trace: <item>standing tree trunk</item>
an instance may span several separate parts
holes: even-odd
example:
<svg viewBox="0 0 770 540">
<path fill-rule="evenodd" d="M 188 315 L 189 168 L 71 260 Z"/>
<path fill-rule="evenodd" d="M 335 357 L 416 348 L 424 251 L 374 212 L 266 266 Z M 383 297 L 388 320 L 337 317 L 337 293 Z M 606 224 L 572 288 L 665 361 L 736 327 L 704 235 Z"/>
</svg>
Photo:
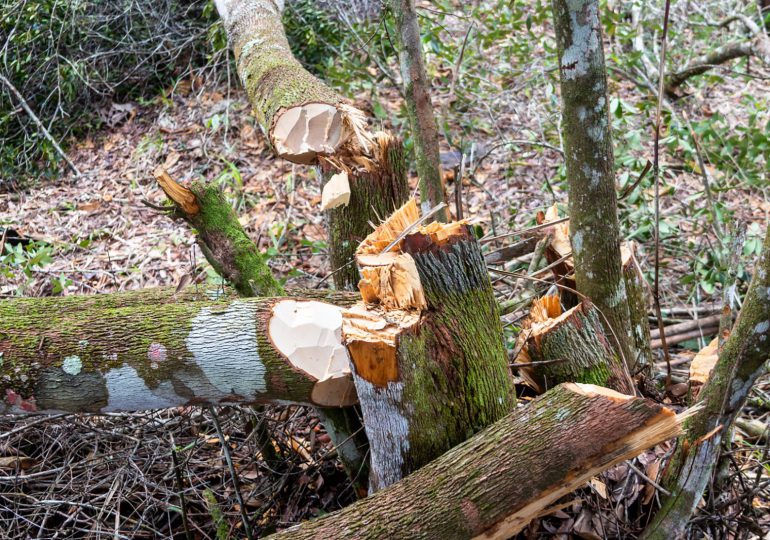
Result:
<svg viewBox="0 0 770 540">
<path fill-rule="evenodd" d="M 425 68 L 420 31 L 414 0 L 390 0 L 390 9 L 394 15 L 397 30 L 396 35 L 406 106 L 413 138 L 417 172 L 420 184 L 421 202 L 423 213 L 442 202 L 446 202 L 446 195 L 441 170 L 439 144 L 439 137 L 430 94 L 430 86 Z M 449 220 L 449 210 L 445 209 L 437 213 L 437 220 L 445 222 Z"/>
<path fill-rule="evenodd" d="M 685 423 L 685 435 L 679 439 L 677 448 L 665 472 L 661 483 L 671 494 L 664 499 L 661 508 L 645 531 L 643 538 L 649 540 L 673 538 L 683 533 L 689 520 L 704 492 L 720 454 L 722 438 L 743 406 L 756 379 L 765 372 L 765 366 L 770 356 L 770 225 L 767 230 L 762 253 L 757 263 L 751 283 L 736 324 L 723 348 L 707 382 L 698 395 L 698 402 L 703 407 Z"/>
<path fill-rule="evenodd" d="M 561 80 L 563 135 L 569 191 L 570 236 L 575 266 L 575 277 L 578 291 L 590 298 L 607 320 L 607 326 L 619 343 L 620 353 L 628 365 L 634 359 L 626 290 L 621 268 L 620 238 L 615 187 L 613 154 L 607 98 L 607 85 L 598 0 L 552 0 Z"/>
</svg>

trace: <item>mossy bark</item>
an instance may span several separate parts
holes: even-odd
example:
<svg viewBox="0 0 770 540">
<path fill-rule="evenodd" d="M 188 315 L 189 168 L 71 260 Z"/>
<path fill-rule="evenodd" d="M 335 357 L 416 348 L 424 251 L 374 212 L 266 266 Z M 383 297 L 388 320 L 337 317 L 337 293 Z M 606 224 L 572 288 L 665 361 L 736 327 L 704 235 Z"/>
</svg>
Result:
<svg viewBox="0 0 770 540">
<path fill-rule="evenodd" d="M 423 214 L 441 202 L 446 202 L 446 196 L 441 169 L 438 131 L 431 101 L 430 86 L 425 66 L 417 14 L 413 0 L 389 0 L 390 8 L 395 18 L 396 28 L 396 40 L 404 89 L 405 104 L 413 137 L 416 166 L 419 182 Z M 437 220 L 445 222 L 449 220 L 449 210 L 445 209 L 436 214 Z"/>
<path fill-rule="evenodd" d="M 610 388 L 628 394 L 633 394 L 633 387 L 624 365 L 612 344 L 611 338 L 606 335 L 597 310 L 590 302 L 584 301 L 561 320 L 545 330 L 533 333 L 527 342 L 527 351 L 534 364 L 528 370 L 539 387 L 544 390 L 564 382 L 588 383 Z"/>
<path fill-rule="evenodd" d="M 360 243 L 372 230 L 371 224 L 377 225 L 405 202 L 409 196 L 402 141 L 390 136 L 377 137 L 376 143 L 379 147 L 376 152 L 376 157 L 372 167 L 352 170 L 349 175 L 351 193 L 348 205 L 329 210 L 327 215 L 329 251 L 335 286 L 339 289 L 355 290 L 359 279 L 359 273 L 354 260 L 355 251 Z M 321 170 L 325 182 L 338 171 L 327 165 L 322 165 Z"/>
<path fill-rule="evenodd" d="M 678 441 L 677 448 L 663 475 L 662 484 L 672 494 L 663 499 L 663 505 L 641 537 L 650 540 L 673 538 L 682 534 L 706 487 L 719 457 L 722 438 L 743 406 L 754 383 L 765 370 L 766 363 L 770 358 L 770 227 L 768 227 L 762 253 L 756 265 L 753 277 L 737 321 L 719 356 L 707 382 L 699 393 L 697 402 L 703 408 L 685 422 L 685 433 Z"/>
<path fill-rule="evenodd" d="M 646 377 L 650 377 L 652 373 L 653 362 L 652 357 L 650 330 L 648 319 L 648 313 L 651 301 L 650 288 L 645 279 L 635 256 L 635 246 L 632 242 L 627 244 L 630 253 L 622 268 L 624 282 L 627 295 L 632 338 L 631 343 L 631 358 L 629 364 L 629 370 L 632 375 L 641 374 Z"/>
<path fill-rule="evenodd" d="M 296 368 L 273 346 L 266 328 L 276 299 L 192 300 L 177 302 L 171 298 L 153 303 L 132 304 L 130 295 L 115 294 L 81 297 L 5 300 L 0 303 L 0 412 L 97 412 L 153 409 L 192 404 L 248 403 L 286 401 L 312 404 L 311 392 L 316 380 Z"/>
<path fill-rule="evenodd" d="M 219 186 L 203 181 L 194 181 L 189 190 L 195 195 L 199 212 L 190 215 L 178 207 L 178 211 L 184 218 L 196 230 L 198 243 L 205 257 L 218 274 L 230 282 L 240 295 L 245 297 L 264 296 L 274 296 L 286 294 L 281 285 L 274 277 L 265 259 L 254 242 L 248 236 L 241 225 L 235 212 Z"/>
<path fill-rule="evenodd" d="M 462 233 L 442 245 L 433 243 L 429 236 L 418 233 L 406 236 L 401 250 L 414 258 L 428 306 L 417 325 L 401 333 L 397 339 L 393 377 L 385 382 L 368 377 L 356 349 L 350 348 L 356 386 L 372 451 L 371 462 L 370 491 L 376 491 L 401 479 L 506 414 L 515 404 L 516 397 L 502 336 L 502 330 L 490 281 L 479 248 L 468 227 L 463 227 Z"/>
<path fill-rule="evenodd" d="M 418 540 L 488 538 L 511 538 L 547 507 L 600 472 L 676 434 L 677 420 L 672 412 L 653 402 L 639 398 L 620 398 L 587 392 L 576 385 L 567 384 L 555 388 L 526 406 L 516 410 L 398 483 L 344 509 L 269 537 L 273 540 L 291 539 L 352 538 L 363 540 L 385 540 L 403 538 Z"/>
<path fill-rule="evenodd" d="M 631 330 L 626 288 L 621 269 L 620 236 L 615 188 L 613 151 L 608 110 L 607 84 L 598 0 L 552 0 L 560 72 L 564 145 L 569 192 L 570 237 L 575 265 L 575 277 L 578 291 L 590 298 L 607 319 L 609 328 L 616 335 L 621 355 L 628 364 L 632 362 Z"/>
<path fill-rule="evenodd" d="M 343 98 L 306 70 L 293 56 L 285 34 L 281 16 L 284 5 L 283 0 L 217 0 L 217 6 L 224 23 L 235 58 L 238 74 L 257 115 L 257 120 L 266 134 L 270 135 L 276 114 L 282 110 L 314 102 L 323 103 L 335 106 L 343 102 Z"/>
</svg>

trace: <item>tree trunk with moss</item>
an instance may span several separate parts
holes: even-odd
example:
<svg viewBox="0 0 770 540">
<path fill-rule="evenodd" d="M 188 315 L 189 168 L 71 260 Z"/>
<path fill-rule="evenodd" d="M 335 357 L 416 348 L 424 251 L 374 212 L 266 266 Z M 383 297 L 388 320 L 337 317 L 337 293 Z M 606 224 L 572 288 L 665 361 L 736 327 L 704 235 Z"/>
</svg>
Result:
<svg viewBox="0 0 770 540">
<path fill-rule="evenodd" d="M 335 286 L 341 290 L 355 290 L 360 276 L 354 259 L 356 248 L 372 230 L 372 224 L 376 225 L 389 216 L 408 199 L 409 195 L 402 140 L 386 134 L 379 134 L 374 137 L 373 146 L 374 155 L 372 162 L 351 169 L 348 175 L 350 184 L 350 199 L 347 205 L 327 210 L 327 224 L 329 243 L 329 252 Z M 327 162 L 321 161 L 322 175 L 326 181 L 338 171 Z"/>
<path fill-rule="evenodd" d="M 526 406 L 511 413 L 398 483 L 335 513 L 299 525 L 269 537 L 273 540 L 289 539 L 354 538 L 362 540 L 420 539 L 467 540 L 474 538 L 505 539 L 514 536 L 559 499 L 614 464 L 630 458 L 678 433 L 680 421 L 673 412 L 651 401 L 618 394 L 606 389 L 589 385 L 565 384 L 555 388 Z"/>
<path fill-rule="evenodd" d="M 628 394 L 634 394 L 633 384 L 621 359 L 612 344 L 612 338 L 606 335 L 598 310 L 588 300 L 582 303 L 557 317 L 538 323 L 533 323 L 526 342 L 526 353 L 533 366 L 526 368 L 526 378 L 532 381 L 542 391 L 564 382 L 588 383 L 606 387 Z"/>
<path fill-rule="evenodd" d="M 620 234 L 617 213 L 612 142 L 607 97 L 607 84 L 598 0 L 552 0 L 553 11 L 560 71 L 564 146 L 569 190 L 570 237 L 575 265 L 575 277 L 578 291 L 589 297 L 608 320 L 608 331 L 614 334 L 620 345 L 620 353 L 628 365 L 633 359 L 627 295 L 621 269 Z"/>
<path fill-rule="evenodd" d="M 398 321 L 391 335 L 383 336 L 375 330 L 358 337 L 352 334 L 347 336 L 355 380 L 368 437 L 372 444 L 370 490 L 376 491 L 401 479 L 506 414 L 514 406 L 516 398 L 491 283 L 479 247 L 468 226 L 461 223 L 447 224 L 444 229 L 436 223 L 408 234 L 389 253 L 381 254 L 378 247 L 372 256 L 358 254 L 362 267 L 362 291 L 365 301 L 379 302 L 383 320 Z M 370 297 L 363 284 L 374 284 L 374 289 L 392 291 L 397 298 L 407 282 L 411 286 L 410 305 L 388 305 L 398 299 L 386 297 Z M 396 269 L 388 279 L 379 266 L 365 266 L 384 258 L 398 268 L 409 268 L 407 278 Z M 393 217 L 381 227 L 386 230 L 395 221 Z M 411 201 L 412 214 L 417 215 L 417 206 Z M 402 230 L 394 226 L 393 234 Z M 411 217 L 401 223 L 412 223 Z"/>
<path fill-rule="evenodd" d="M 144 410 L 186 405 L 288 401 L 325 406 L 351 405 L 357 401 L 349 374 L 342 371 L 325 378 L 329 355 L 335 346 L 330 344 L 325 365 L 323 357 L 307 364 L 293 359 L 293 351 L 276 344 L 275 338 L 285 320 L 274 321 L 277 308 L 316 309 L 325 315 L 321 331 L 341 345 L 342 308 L 322 302 L 280 298 L 179 300 L 173 295 L 158 294 L 153 303 L 138 303 L 131 293 L 74 297 L 21 299 L 0 301 L 0 389 L 3 399 L 0 412 L 98 412 Z"/>
<path fill-rule="evenodd" d="M 626 242 L 621 246 L 622 262 L 622 273 L 628 301 L 630 327 L 632 336 L 631 345 L 631 356 L 629 364 L 629 371 L 632 376 L 642 374 L 647 378 L 651 377 L 653 365 L 650 330 L 648 316 L 651 299 L 650 288 L 645 279 L 636 257 L 636 244 L 632 242 Z"/>
<path fill-rule="evenodd" d="M 155 177 L 168 197 L 174 202 L 176 215 L 187 221 L 196 230 L 198 243 L 209 262 L 221 276 L 228 280 L 243 297 L 263 296 L 284 294 L 282 287 L 275 279 L 254 242 L 249 238 L 220 187 L 203 181 L 194 181 L 189 189 L 175 182 L 164 169 L 160 168 L 155 171 Z M 352 407 L 342 408 L 324 408 L 320 410 L 328 432 L 332 438 L 342 462 L 358 490 L 366 493 L 367 468 L 365 457 L 368 446 L 362 426 L 358 420 L 359 414 Z"/>
<path fill-rule="evenodd" d="M 706 383 L 699 393 L 697 403 L 703 408 L 685 422 L 685 433 L 678 441 L 677 448 L 666 469 L 661 483 L 671 494 L 663 498 L 662 506 L 642 536 L 648 540 L 664 539 L 676 537 L 683 533 L 689 520 L 704 492 L 720 454 L 722 438 L 743 406 L 753 385 L 759 376 L 766 372 L 766 364 L 770 356 L 770 227 L 768 227 L 762 253 L 757 263 L 750 286 L 737 321 Z"/>
<path fill-rule="evenodd" d="M 413 0 L 389 0 L 390 8 L 395 18 L 396 30 L 396 43 L 399 55 L 406 107 L 413 139 L 417 173 L 419 178 L 423 214 L 441 202 L 446 202 L 446 196 L 441 169 L 438 131 L 431 101 L 430 86 L 425 67 L 418 18 Z M 445 222 L 449 220 L 449 210 L 445 209 L 437 213 L 437 220 Z"/>
</svg>

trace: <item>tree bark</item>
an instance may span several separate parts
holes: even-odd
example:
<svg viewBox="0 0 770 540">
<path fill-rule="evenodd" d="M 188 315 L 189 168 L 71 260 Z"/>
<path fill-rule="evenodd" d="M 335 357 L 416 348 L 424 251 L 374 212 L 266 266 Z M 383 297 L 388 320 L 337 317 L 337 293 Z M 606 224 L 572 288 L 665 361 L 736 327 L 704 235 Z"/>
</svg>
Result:
<svg viewBox="0 0 770 540">
<path fill-rule="evenodd" d="M 400 322 L 389 340 L 347 334 L 355 381 L 369 439 L 372 444 L 370 490 L 376 491 L 401 479 L 507 413 L 515 404 L 515 392 L 502 337 L 502 330 L 491 285 L 479 247 L 468 226 L 461 222 L 444 225 L 434 223 L 405 236 L 389 253 L 382 254 L 380 245 L 388 243 L 390 235 L 380 244 L 373 242 L 374 252 L 362 252 L 381 231 L 389 229 L 396 235 L 404 230 L 402 226 L 391 227 L 406 208 L 412 213 L 400 224 L 413 223 L 418 210 L 413 200 L 367 239 L 359 251 L 358 260 L 362 267 L 362 294 L 368 302 L 378 302 L 385 311 L 383 318 Z M 367 266 L 382 258 L 392 262 L 392 266 Z"/>
<path fill-rule="evenodd" d="M 413 137 L 417 173 L 419 178 L 422 210 L 424 214 L 438 204 L 447 201 L 441 168 L 438 131 L 431 101 L 430 86 L 425 67 L 418 18 L 413 0 L 390 0 L 390 7 L 395 19 L 397 44 L 407 112 Z M 439 221 L 448 222 L 450 217 L 448 209 L 444 209 L 436 215 Z"/>
<path fill-rule="evenodd" d="M 672 494 L 664 498 L 661 508 L 641 537 L 648 540 L 676 537 L 683 533 L 691 516 L 703 494 L 720 453 L 722 435 L 728 431 L 735 417 L 743 406 L 756 379 L 765 371 L 764 367 L 770 356 L 770 227 L 768 227 L 763 248 L 737 322 L 723 348 L 707 382 L 700 391 L 697 402 L 703 407 L 685 423 L 685 433 L 678 441 L 677 448 L 663 475 L 662 485 Z"/>
<path fill-rule="evenodd" d="M 198 245 L 208 261 L 221 277 L 229 281 L 240 295 L 246 297 L 284 295 L 284 291 L 278 281 L 273 277 L 272 272 L 256 245 L 248 236 L 241 225 L 236 214 L 219 186 L 199 180 L 193 181 L 189 189 L 175 182 L 162 167 L 157 169 L 154 174 L 156 179 L 168 197 L 175 203 L 177 215 L 189 223 L 197 232 Z"/>
<path fill-rule="evenodd" d="M 526 368 L 527 378 L 543 391 L 564 382 L 588 383 L 610 388 L 626 394 L 634 394 L 633 384 L 626 372 L 625 366 L 612 345 L 612 339 L 606 335 L 597 310 L 590 302 L 585 301 L 557 317 L 533 324 L 526 342 L 527 357 L 533 362 L 532 367 Z"/>
<path fill-rule="evenodd" d="M 648 312 L 651 301 L 650 287 L 646 281 L 635 255 L 637 245 L 631 241 L 621 245 L 622 273 L 627 296 L 630 320 L 630 325 L 632 337 L 631 344 L 631 357 L 629 365 L 629 371 L 632 376 L 642 374 L 646 377 L 651 377 L 653 368 L 652 350 L 650 344 L 651 338 L 648 317 Z"/>
<path fill-rule="evenodd" d="M 378 223 L 407 201 L 409 194 L 402 142 L 397 138 L 384 133 L 375 135 L 373 149 L 376 155 L 373 166 L 364 166 L 351 169 L 348 175 L 351 189 L 350 198 L 348 205 L 329 210 L 327 224 L 330 257 L 334 283 L 338 290 L 355 290 L 360 276 L 354 260 L 356 248 L 372 230 L 371 223 Z M 338 171 L 322 160 L 321 167 L 322 175 L 327 182 L 329 177 Z"/>
<path fill-rule="evenodd" d="M 626 290 L 621 269 L 620 234 L 617 213 L 617 198 L 615 190 L 614 163 L 607 97 L 607 84 L 598 0 L 552 0 L 560 70 L 564 145 L 569 191 L 570 238 L 575 264 L 575 277 L 578 291 L 589 297 L 607 319 L 610 333 L 614 334 L 620 345 L 620 353 L 626 363 L 630 365 L 632 357 L 630 317 Z"/>
<path fill-rule="evenodd" d="M 241 296 L 246 297 L 278 295 L 284 294 L 283 288 L 273 276 L 256 245 L 247 235 L 220 187 L 203 181 L 193 181 L 189 190 L 175 182 L 164 169 L 160 168 L 155 171 L 155 177 L 167 195 L 176 204 L 176 212 L 195 229 L 199 246 L 209 262 L 220 275 L 230 281 Z M 365 458 L 368 445 L 362 426 L 358 420 L 360 414 L 352 408 L 322 408 L 320 412 L 326 428 L 337 448 L 339 457 L 359 492 L 365 493 L 367 488 L 366 481 L 368 468 Z"/>
<path fill-rule="evenodd" d="M 623 395 L 592 385 L 565 384 L 554 388 L 525 407 L 516 410 L 398 483 L 344 509 L 324 517 L 304 523 L 270 537 L 274 540 L 289 539 L 348 538 L 362 540 L 401 538 L 420 539 L 506 539 L 514 535 L 561 497 L 586 483 L 589 479 L 618 462 L 630 458 L 678 433 L 680 421 L 673 412 L 651 401 Z"/>
<path fill-rule="evenodd" d="M 79 297 L 21 299 L 0 301 L 0 391 L 4 392 L 0 412 L 100 412 L 142 410 L 194 404 L 249 403 L 286 401 L 327 406 L 351 405 L 356 402 L 355 391 L 344 368 L 325 379 L 331 356 L 341 347 L 342 308 L 322 302 L 274 298 L 226 300 L 178 301 L 172 296 L 164 302 L 137 304 L 130 293 Z M 302 327 L 306 332 L 328 337 L 328 348 L 305 343 L 310 359 L 299 357 L 292 348 L 304 346 L 300 339 L 278 341 L 278 332 L 295 321 L 283 319 L 275 322 L 278 307 L 296 311 L 309 310 L 318 316 Z"/>
</svg>

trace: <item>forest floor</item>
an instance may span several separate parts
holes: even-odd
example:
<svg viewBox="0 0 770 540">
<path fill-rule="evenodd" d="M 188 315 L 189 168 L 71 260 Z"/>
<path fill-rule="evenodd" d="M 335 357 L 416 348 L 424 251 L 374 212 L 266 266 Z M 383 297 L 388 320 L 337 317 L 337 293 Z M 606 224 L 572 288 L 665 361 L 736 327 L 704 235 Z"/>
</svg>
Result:
<svg viewBox="0 0 770 540">
<path fill-rule="evenodd" d="M 153 170 L 162 163 L 177 181 L 198 177 L 216 178 L 229 193 L 245 228 L 269 257 L 271 267 L 290 286 L 318 286 L 331 270 L 325 252 L 325 229 L 320 206 L 320 181 L 312 169 L 274 158 L 251 115 L 243 91 L 186 80 L 168 98 L 113 106 L 108 126 L 71 146 L 68 153 L 83 175 L 65 172 L 57 182 L 0 193 L 0 223 L 53 247 L 48 264 L 0 282 L 0 295 L 49 295 L 63 288 L 63 294 L 89 294 L 178 284 L 186 274 L 196 274 L 205 262 L 188 228 L 144 204 L 162 205 L 166 197 L 153 179 Z M 43 537 L 60 528 L 78 537 L 166 537 L 179 528 L 183 498 L 175 471 L 182 471 L 189 525 L 197 538 L 215 538 L 220 524 L 226 538 L 240 530 L 241 507 L 226 468 L 214 420 L 221 422 L 234 458 L 246 507 L 261 533 L 331 511 L 354 500 L 328 439 L 316 417 L 297 407 L 277 407 L 263 413 L 237 408 L 167 411 L 146 414 L 22 419 L 0 418 L 0 529 L 19 531 L 22 536 Z M 521 143 L 513 153 L 499 143 L 542 131 L 542 118 L 529 98 L 504 92 L 494 132 L 481 134 L 469 154 L 462 194 L 464 215 L 479 223 L 488 235 L 501 235 L 531 225 L 536 213 L 555 203 L 566 204 L 566 192 L 550 182 L 560 168 L 561 152 L 549 145 Z M 578 535 L 583 538 L 625 537 L 638 531 L 657 490 L 623 463 L 603 475 L 528 530 L 529 537 Z M 719 510 L 712 498 L 699 517 L 706 524 L 718 512 L 737 516 L 734 525 L 770 527 L 767 473 L 768 433 L 750 434 L 736 430 L 732 476 L 723 487 L 722 500 L 736 499 Z M 678 158 L 664 156 L 671 166 L 665 181 L 672 191 L 661 200 L 664 214 L 682 214 L 677 234 L 702 245 L 716 242 L 713 231 L 683 202 L 703 191 L 700 174 L 675 167 Z M 697 295 L 681 278 L 689 272 L 688 253 L 670 252 L 663 257 L 662 307 L 720 304 L 720 293 Z M 731 105 L 744 93 L 770 93 L 769 81 L 758 79 L 710 87 L 690 109 L 706 115 L 711 107 L 741 123 L 745 114 Z M 720 193 L 719 197 L 741 223 L 763 225 L 770 210 L 767 190 L 748 188 Z M 253 435 L 260 420 L 267 418 L 282 461 L 268 464 L 261 460 Z M 756 387 L 743 418 L 768 422 L 770 380 Z M 664 445 L 641 455 L 634 463 L 654 478 L 669 447 Z M 686 380 L 692 350 L 680 348 L 675 351 L 676 374 Z M 394 89 L 380 88 L 378 101 L 395 114 L 401 101 Z M 621 81 L 611 89 L 630 104 L 641 98 L 636 87 Z M 460 163 L 460 152 L 445 146 L 441 155 L 447 170 Z M 641 245 L 641 264 L 647 273 L 652 272 L 652 243 Z M 444 87 L 437 90 L 437 110 L 450 98 Z M 497 282 L 501 298 L 512 293 L 509 283 Z M 741 490 L 737 475 L 756 484 Z M 175 448 L 181 465 L 174 466 L 170 451 Z M 689 345 L 697 350 L 707 339 Z M 449 183 L 450 196 L 459 183 Z"/>
</svg>

